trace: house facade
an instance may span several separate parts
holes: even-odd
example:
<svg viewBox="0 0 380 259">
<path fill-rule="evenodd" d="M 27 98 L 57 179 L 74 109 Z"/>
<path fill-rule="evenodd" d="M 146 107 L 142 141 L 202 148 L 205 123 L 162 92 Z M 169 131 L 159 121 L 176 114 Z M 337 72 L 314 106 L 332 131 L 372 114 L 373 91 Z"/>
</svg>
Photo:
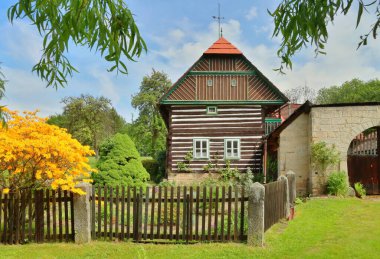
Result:
<svg viewBox="0 0 380 259">
<path fill-rule="evenodd" d="M 228 165 L 241 171 L 246 171 L 248 167 L 257 173 L 262 171 L 262 143 L 266 128 L 266 123 L 277 123 L 277 118 L 266 118 L 289 100 L 285 95 L 275 86 L 244 56 L 242 52 L 224 38 L 222 36 L 208 49 L 202 55 L 167 92 L 160 100 L 160 110 L 168 129 L 167 146 L 167 175 L 169 180 L 173 180 L 180 183 L 197 180 Z"/>
</svg>

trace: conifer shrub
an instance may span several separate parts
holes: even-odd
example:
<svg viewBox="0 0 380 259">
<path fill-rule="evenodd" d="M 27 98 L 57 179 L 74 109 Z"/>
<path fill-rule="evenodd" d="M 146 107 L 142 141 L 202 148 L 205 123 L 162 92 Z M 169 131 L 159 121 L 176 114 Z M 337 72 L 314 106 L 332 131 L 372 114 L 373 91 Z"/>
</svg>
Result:
<svg viewBox="0 0 380 259">
<path fill-rule="evenodd" d="M 140 156 L 133 142 L 127 134 L 122 134 L 118 133 L 103 143 L 100 148 L 99 153 L 100 156 L 97 165 L 99 171 L 97 174 L 93 174 L 94 183 L 96 184 L 114 186 L 144 186 L 149 179 L 149 174 L 144 167 L 141 162 Z"/>
</svg>

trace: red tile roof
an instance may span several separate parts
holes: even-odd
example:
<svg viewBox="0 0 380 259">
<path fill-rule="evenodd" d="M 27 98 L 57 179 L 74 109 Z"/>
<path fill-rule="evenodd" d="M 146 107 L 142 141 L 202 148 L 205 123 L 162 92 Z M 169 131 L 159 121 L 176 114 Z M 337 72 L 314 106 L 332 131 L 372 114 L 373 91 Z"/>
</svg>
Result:
<svg viewBox="0 0 380 259">
<path fill-rule="evenodd" d="M 203 53 L 206 54 L 241 54 L 243 53 L 228 41 L 225 38 L 221 37 L 209 48 Z"/>
</svg>

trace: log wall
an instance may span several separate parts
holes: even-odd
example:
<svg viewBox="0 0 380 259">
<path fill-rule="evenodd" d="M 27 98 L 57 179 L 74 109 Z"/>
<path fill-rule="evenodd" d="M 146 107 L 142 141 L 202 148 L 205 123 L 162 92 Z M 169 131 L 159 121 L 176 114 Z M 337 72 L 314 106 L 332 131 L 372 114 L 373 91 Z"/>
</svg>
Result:
<svg viewBox="0 0 380 259">
<path fill-rule="evenodd" d="M 225 166 L 224 153 L 224 139 L 229 138 L 240 138 L 240 160 L 231 160 L 231 166 L 245 172 L 248 166 L 255 171 L 261 170 L 261 158 L 262 154 L 261 145 L 262 136 L 264 135 L 263 118 L 263 111 L 261 106 L 245 105 L 237 105 L 233 106 L 217 106 L 218 112 L 215 116 L 206 114 L 206 106 L 171 106 L 168 142 L 168 169 L 174 173 L 178 173 L 177 162 L 185 162 L 184 158 L 187 152 L 193 151 L 193 138 L 208 138 L 210 147 L 210 159 L 206 160 L 198 160 L 194 159 L 190 162 L 189 167 L 194 172 L 203 172 L 203 166 L 210 162 L 217 165 L 221 168 Z"/>
</svg>

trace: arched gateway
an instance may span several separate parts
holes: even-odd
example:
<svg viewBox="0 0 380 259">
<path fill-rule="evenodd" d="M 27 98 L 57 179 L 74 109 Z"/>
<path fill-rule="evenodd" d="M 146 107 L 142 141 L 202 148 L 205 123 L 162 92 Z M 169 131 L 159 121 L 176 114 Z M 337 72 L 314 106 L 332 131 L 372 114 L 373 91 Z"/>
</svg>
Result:
<svg viewBox="0 0 380 259">
<path fill-rule="evenodd" d="M 310 147 L 312 142 L 316 142 L 323 141 L 332 146 L 335 146 L 340 153 L 340 165 L 334 170 L 343 170 L 348 172 L 347 161 L 347 156 L 352 140 L 361 133 L 370 128 L 380 127 L 380 103 L 354 103 L 323 105 L 313 105 L 309 102 L 306 102 L 275 130 L 267 137 L 269 151 L 278 155 L 279 175 L 289 170 L 296 172 L 297 178 L 297 188 L 301 194 L 321 194 L 322 190 L 321 186 L 318 184 L 319 180 L 318 172 L 313 172 L 310 163 Z M 376 174 L 378 180 L 380 173 L 380 167 L 378 167 Z"/>
</svg>

